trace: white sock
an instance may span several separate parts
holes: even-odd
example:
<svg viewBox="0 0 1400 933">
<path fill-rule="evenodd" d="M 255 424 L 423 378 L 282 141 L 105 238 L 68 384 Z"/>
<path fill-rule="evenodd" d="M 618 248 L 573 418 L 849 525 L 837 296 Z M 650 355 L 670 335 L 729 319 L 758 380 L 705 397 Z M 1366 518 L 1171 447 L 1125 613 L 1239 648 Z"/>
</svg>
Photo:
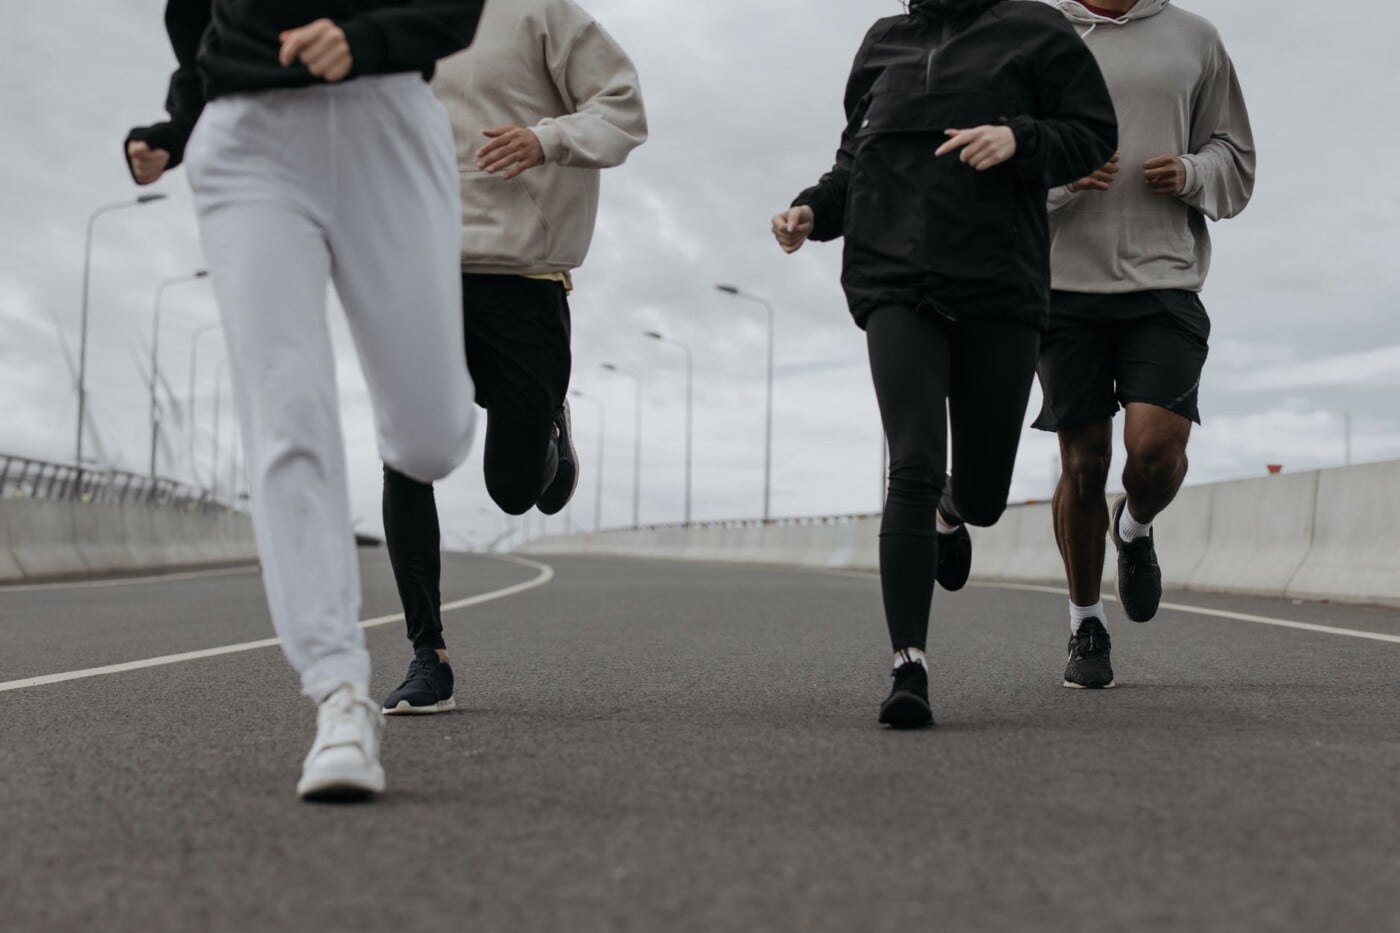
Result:
<svg viewBox="0 0 1400 933">
<path fill-rule="evenodd" d="M 1088 607 L 1082 607 L 1075 605 L 1072 601 L 1069 603 L 1070 627 L 1072 635 L 1077 635 L 1081 625 L 1086 619 L 1097 618 L 1106 625 L 1106 615 L 1103 602 L 1101 600 L 1092 606 Z"/>
<path fill-rule="evenodd" d="M 950 525 L 946 523 L 941 512 L 936 512 L 936 529 L 938 534 L 945 535 L 952 534 L 962 527 L 960 524 L 956 525 Z"/>
<path fill-rule="evenodd" d="M 896 670 L 905 664 L 910 663 L 919 663 L 928 671 L 928 664 L 925 652 L 916 648 L 909 648 L 895 652 L 894 659 L 894 667 Z"/>
<path fill-rule="evenodd" d="M 1152 523 L 1139 523 L 1132 516 L 1129 508 L 1125 505 L 1119 523 L 1119 536 L 1125 543 L 1149 536 L 1152 530 Z"/>
</svg>

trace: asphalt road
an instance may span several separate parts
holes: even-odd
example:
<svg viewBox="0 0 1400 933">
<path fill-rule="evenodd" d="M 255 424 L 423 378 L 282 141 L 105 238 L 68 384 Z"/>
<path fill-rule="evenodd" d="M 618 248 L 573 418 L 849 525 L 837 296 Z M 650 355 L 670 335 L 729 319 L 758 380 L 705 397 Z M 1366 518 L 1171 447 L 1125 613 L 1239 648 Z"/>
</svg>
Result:
<svg viewBox="0 0 1400 933">
<path fill-rule="evenodd" d="M 0 591 L 0 931 L 34 930 L 907 931 L 915 930 L 1400 931 L 1400 643 L 1168 610 L 1146 627 L 1112 620 L 1119 690 L 1081 693 L 1060 687 L 1067 630 L 1062 596 L 988 587 L 938 597 L 933 641 L 936 730 L 910 734 L 881 731 L 874 713 L 888 686 L 888 655 L 874 579 L 819 571 L 543 557 L 556 576 L 541 586 L 451 613 L 446 628 L 457 657 L 459 713 L 390 723 L 384 754 L 391 791 L 371 806 L 303 805 L 292 792 L 315 722 L 278 650 L 266 647 L 30 687 L 26 679 L 265 639 L 271 634 L 257 576 L 248 572 L 122 585 Z M 1400 613 L 1176 594 L 1180 604 L 1400 637 Z M 541 578 L 541 569 L 486 557 L 450 557 L 446 599 L 476 595 Z M 395 686 L 409 655 L 399 622 L 370 630 L 379 696 Z M 365 554 L 366 619 L 398 611 L 384 555 Z"/>
</svg>

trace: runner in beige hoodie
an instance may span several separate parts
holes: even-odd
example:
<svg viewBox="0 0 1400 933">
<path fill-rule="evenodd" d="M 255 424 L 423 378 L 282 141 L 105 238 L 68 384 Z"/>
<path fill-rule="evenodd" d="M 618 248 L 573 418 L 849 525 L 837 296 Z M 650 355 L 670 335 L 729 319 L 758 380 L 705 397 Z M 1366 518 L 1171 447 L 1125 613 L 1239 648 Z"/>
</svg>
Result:
<svg viewBox="0 0 1400 933">
<path fill-rule="evenodd" d="M 1254 190 L 1255 163 L 1253 136 L 1240 83 L 1218 32 L 1209 22 L 1164 0 L 1061 0 L 1054 4 L 1078 28 L 1104 73 L 1119 118 L 1120 153 L 1097 173 L 1050 194 L 1052 249 L 1051 324 L 1042 344 L 1039 372 L 1046 402 L 1037 427 L 1058 433 L 1064 470 L 1054 499 L 1054 526 L 1068 576 L 1072 636 L 1065 686 L 1098 689 L 1114 685 L 1106 618 L 1100 594 L 1107 530 L 1118 550 L 1118 594 L 1126 616 L 1141 623 L 1154 617 L 1163 591 L 1151 523 L 1174 499 L 1187 473 L 1186 449 L 1193 422 L 1199 423 L 1197 393 L 1208 350 L 1210 321 L 1199 297 L 1210 267 L 1211 245 L 1206 221 L 1232 218 L 1246 207 Z M 1107 510 L 1105 492 L 1113 446 L 1112 420 L 1120 405 L 1126 409 L 1124 494 Z"/>
<path fill-rule="evenodd" d="M 595 226 L 602 169 L 621 165 L 646 138 L 647 125 L 637 72 L 621 46 L 573 0 L 494 0 L 486 5 L 471 49 L 440 62 L 433 85 L 453 124 L 462 188 L 462 253 L 465 349 L 479 404 L 486 409 L 485 476 L 489 494 L 504 511 L 517 516 L 537 507 L 547 515 L 562 511 L 577 487 L 579 467 L 571 436 L 567 397 L 571 368 L 569 293 L 572 273 L 586 258 Z M 416 655 L 403 684 L 385 702 L 385 713 L 433 713 L 453 707 L 453 678 L 440 623 L 440 530 L 432 487 L 385 467 L 384 518 L 387 542 Z"/>
</svg>

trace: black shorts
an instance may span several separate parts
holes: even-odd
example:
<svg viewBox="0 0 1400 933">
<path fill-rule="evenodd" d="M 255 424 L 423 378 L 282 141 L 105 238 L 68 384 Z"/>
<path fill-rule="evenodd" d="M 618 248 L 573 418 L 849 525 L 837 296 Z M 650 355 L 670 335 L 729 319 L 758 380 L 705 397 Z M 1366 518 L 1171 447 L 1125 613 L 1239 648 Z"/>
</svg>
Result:
<svg viewBox="0 0 1400 933">
<path fill-rule="evenodd" d="M 463 295 L 466 359 L 475 385 L 477 404 L 489 411 L 511 411 L 552 418 L 565 403 L 571 376 L 571 319 L 566 290 L 561 282 L 506 275 L 463 274 Z"/>
<path fill-rule="evenodd" d="M 1145 403 L 1165 408 L 1200 425 L 1198 405 L 1199 384 L 1207 356 L 1211 322 L 1197 294 L 1176 289 L 1113 295 L 1091 294 L 1053 291 L 1049 327 L 1042 341 L 1038 371 L 1044 396 L 1043 411 L 1033 426 L 1054 433 L 1111 420 L 1122 405 Z"/>
</svg>

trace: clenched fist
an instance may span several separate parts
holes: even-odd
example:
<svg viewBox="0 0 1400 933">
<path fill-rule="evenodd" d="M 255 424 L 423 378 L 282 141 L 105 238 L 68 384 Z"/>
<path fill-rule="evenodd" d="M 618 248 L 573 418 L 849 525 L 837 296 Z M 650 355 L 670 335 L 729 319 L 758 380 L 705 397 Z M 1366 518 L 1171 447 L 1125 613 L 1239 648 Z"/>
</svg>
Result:
<svg viewBox="0 0 1400 933">
<path fill-rule="evenodd" d="M 339 82 L 349 75 L 354 63 L 348 42 L 342 29 L 329 19 L 322 18 L 302 27 L 282 32 L 279 36 L 280 43 L 279 62 L 285 68 L 300 60 L 312 75 L 331 83 Z"/>
<path fill-rule="evenodd" d="M 1144 178 L 1154 194 L 1165 196 L 1179 196 L 1185 189 L 1187 174 L 1186 165 L 1182 159 L 1176 156 L 1164 155 L 1147 160 L 1144 166 Z"/>
<path fill-rule="evenodd" d="M 777 214 L 772 221 L 772 230 L 780 246 L 786 253 L 791 254 L 799 250 L 810 236 L 814 228 L 815 216 L 811 206 L 802 205 Z"/>
<path fill-rule="evenodd" d="M 127 155 L 133 176 L 139 185 L 149 185 L 160 179 L 170 162 L 170 153 L 162 149 L 151 149 L 144 141 L 131 141 L 127 143 Z"/>
<path fill-rule="evenodd" d="M 1107 164 L 1090 175 L 1073 183 L 1069 187 L 1072 192 L 1081 192 L 1091 190 L 1108 191 L 1111 187 L 1120 171 L 1120 153 L 1115 152 L 1112 158 Z"/>
</svg>

